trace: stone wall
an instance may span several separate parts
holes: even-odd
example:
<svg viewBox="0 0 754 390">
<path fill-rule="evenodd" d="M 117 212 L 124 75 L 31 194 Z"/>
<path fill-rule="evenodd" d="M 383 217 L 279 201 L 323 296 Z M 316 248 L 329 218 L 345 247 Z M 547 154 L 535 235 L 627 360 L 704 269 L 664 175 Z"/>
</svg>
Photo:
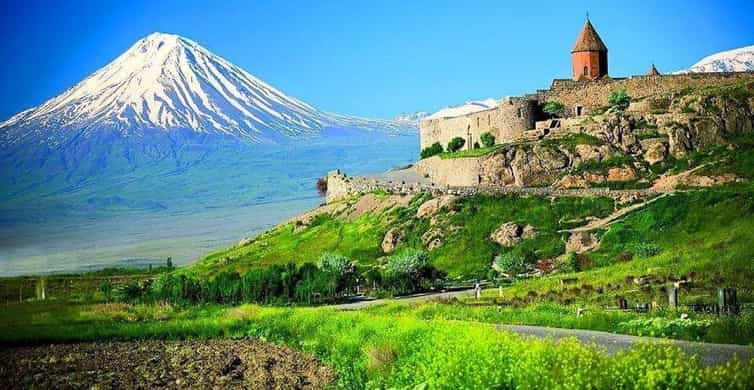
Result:
<svg viewBox="0 0 754 390">
<path fill-rule="evenodd" d="M 561 101 L 566 107 L 566 116 L 577 116 L 578 107 L 581 107 L 581 115 L 588 115 L 595 108 L 607 105 L 610 92 L 621 89 L 625 89 L 627 93 L 634 100 L 640 100 L 647 97 L 682 91 L 687 88 L 698 88 L 714 86 L 728 85 L 744 81 L 754 81 L 754 72 L 737 72 L 735 73 L 719 73 L 685 74 L 657 76 L 634 76 L 629 78 L 615 79 L 601 79 L 593 81 L 576 81 L 568 79 L 557 79 L 553 81 L 550 89 L 537 91 L 537 96 L 540 102 L 552 99 Z"/>
<path fill-rule="evenodd" d="M 480 159 L 472 157 L 466 158 L 443 159 L 438 156 L 435 156 L 418 161 L 413 168 L 420 174 L 431 178 L 434 182 L 446 184 L 450 186 L 474 186 L 480 184 L 481 166 Z"/>
<path fill-rule="evenodd" d="M 659 192 L 649 189 L 625 190 L 613 190 L 606 188 L 563 189 L 551 187 L 484 186 L 442 186 L 431 183 L 422 183 L 386 182 L 363 177 L 347 177 L 339 172 L 332 172 L 328 177 L 328 183 L 327 204 L 346 198 L 348 196 L 360 195 L 377 191 L 383 191 L 391 194 L 410 195 L 425 192 L 431 193 L 435 196 L 444 195 L 470 196 L 477 195 L 515 195 L 570 197 L 607 197 L 618 200 L 635 199 L 659 194 Z M 338 182 L 331 186 L 331 180 Z"/>
<path fill-rule="evenodd" d="M 501 101 L 497 107 L 457 117 L 429 119 L 422 120 L 420 124 L 420 148 L 423 149 L 438 141 L 445 148 L 450 140 L 456 137 L 462 137 L 466 142 L 464 149 L 472 149 L 475 143 L 482 145 L 480 137 L 482 133 L 489 132 L 496 137 L 496 142 L 510 142 L 518 138 L 525 130 L 533 129 L 537 105 L 536 101 L 524 98 L 508 98 Z"/>
</svg>

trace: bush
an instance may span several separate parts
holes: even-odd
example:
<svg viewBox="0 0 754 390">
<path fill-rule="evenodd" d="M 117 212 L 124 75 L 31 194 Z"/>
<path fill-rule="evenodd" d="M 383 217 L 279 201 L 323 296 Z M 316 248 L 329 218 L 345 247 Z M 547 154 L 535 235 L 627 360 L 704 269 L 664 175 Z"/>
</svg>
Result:
<svg viewBox="0 0 754 390">
<path fill-rule="evenodd" d="M 565 109 L 564 105 L 560 101 L 556 100 L 549 100 L 544 103 L 543 109 L 543 113 L 544 112 L 554 117 L 559 117 L 564 113 Z"/>
<path fill-rule="evenodd" d="M 473 147 L 475 149 L 480 149 L 481 146 L 480 146 L 479 142 L 474 142 Z"/>
<path fill-rule="evenodd" d="M 618 89 L 620 90 L 615 90 L 610 93 L 608 99 L 609 106 L 616 107 L 621 110 L 625 109 L 630 105 L 631 97 L 626 93 L 625 89 Z"/>
<path fill-rule="evenodd" d="M 638 256 L 644 258 L 655 256 L 661 252 L 661 247 L 654 244 L 641 242 L 634 245 L 632 249 L 633 253 Z"/>
<path fill-rule="evenodd" d="M 105 281 L 103 282 L 102 282 L 99 288 L 103 295 L 106 301 L 110 301 L 112 296 L 113 287 L 110 281 Z"/>
<path fill-rule="evenodd" d="M 566 254 L 565 263 L 565 272 L 577 272 L 581 271 L 581 266 L 579 261 L 578 256 L 575 252 L 570 252 Z"/>
<path fill-rule="evenodd" d="M 316 186 L 317 191 L 320 196 L 325 196 L 327 192 L 327 178 L 325 177 L 321 177 L 317 179 Z"/>
<path fill-rule="evenodd" d="M 491 147 L 495 145 L 495 137 L 489 132 L 485 132 L 480 135 L 480 139 L 485 147 Z"/>
<path fill-rule="evenodd" d="M 439 142 L 435 142 L 435 143 L 428 147 L 423 149 L 420 155 L 422 160 L 423 159 L 428 158 L 441 153 L 443 152 L 443 148 L 441 144 Z"/>
<path fill-rule="evenodd" d="M 511 277 L 514 277 L 527 271 L 530 263 L 529 259 L 522 254 L 512 251 L 497 256 L 494 261 L 493 268 Z"/>
<path fill-rule="evenodd" d="M 463 138 L 459 137 L 455 137 L 448 143 L 447 150 L 449 152 L 456 152 L 460 150 L 465 144 L 465 140 Z"/>
</svg>

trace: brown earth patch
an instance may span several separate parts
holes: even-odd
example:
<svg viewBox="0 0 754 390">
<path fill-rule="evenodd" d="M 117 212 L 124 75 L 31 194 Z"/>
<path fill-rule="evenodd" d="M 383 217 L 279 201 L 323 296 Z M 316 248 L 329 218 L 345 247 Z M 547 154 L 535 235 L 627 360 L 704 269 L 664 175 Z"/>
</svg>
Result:
<svg viewBox="0 0 754 390">
<path fill-rule="evenodd" d="M 77 388 L 167 388 L 171 389 L 194 388 L 279 389 L 318 389 L 330 386 L 334 380 L 334 374 L 312 356 L 280 346 L 255 340 L 200 340 L 170 341 L 149 340 L 145 341 L 60 344 L 31 347 L 13 347 L 0 349 L 0 389 L 40 388 L 62 389 Z"/>
</svg>

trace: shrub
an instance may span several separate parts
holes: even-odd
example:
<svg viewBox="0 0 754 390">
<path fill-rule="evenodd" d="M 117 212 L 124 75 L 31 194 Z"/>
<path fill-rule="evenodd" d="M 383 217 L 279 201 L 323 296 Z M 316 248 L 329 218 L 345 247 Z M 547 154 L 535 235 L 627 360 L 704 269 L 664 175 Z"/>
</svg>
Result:
<svg viewBox="0 0 754 390">
<path fill-rule="evenodd" d="M 435 142 L 435 143 L 428 147 L 423 149 L 420 155 L 422 160 L 423 159 L 428 158 L 441 153 L 443 152 L 443 148 L 441 144 L 439 142 Z"/>
<path fill-rule="evenodd" d="M 121 288 L 121 293 L 124 299 L 128 301 L 133 301 L 139 298 L 143 295 L 143 289 L 137 282 L 133 281 L 127 284 Z"/>
<path fill-rule="evenodd" d="M 113 287 L 110 281 L 105 281 L 101 283 L 99 288 L 100 290 L 103 294 L 106 301 L 110 301 L 112 296 Z"/>
<path fill-rule="evenodd" d="M 509 275 L 510 277 L 514 277 L 519 274 L 526 272 L 528 269 L 529 261 L 526 256 L 512 251 L 497 256 L 494 261 L 493 268 L 497 269 L 500 272 Z"/>
<path fill-rule="evenodd" d="M 631 97 L 626 93 L 625 89 L 618 89 L 620 90 L 615 90 L 610 93 L 608 99 L 609 106 L 616 107 L 621 110 L 625 109 L 630 105 Z"/>
<path fill-rule="evenodd" d="M 578 256 L 575 252 L 570 252 L 566 254 L 565 263 L 565 270 L 568 272 L 579 272 L 581 269 L 581 267 Z"/>
<path fill-rule="evenodd" d="M 544 112 L 554 117 L 559 117 L 564 113 L 565 109 L 564 105 L 560 101 L 556 100 L 549 100 L 544 103 L 543 109 L 543 113 Z"/>
<path fill-rule="evenodd" d="M 316 186 L 317 191 L 320 196 L 325 196 L 327 192 L 327 186 L 328 182 L 326 177 L 321 177 L 317 179 Z"/>
<path fill-rule="evenodd" d="M 495 137 L 489 132 L 485 132 L 480 135 L 480 139 L 482 143 L 485 147 L 491 147 L 495 145 Z"/>
<path fill-rule="evenodd" d="M 479 143 L 480 142 L 474 142 L 473 147 L 475 149 L 480 149 L 481 147 Z"/>
<path fill-rule="evenodd" d="M 657 245 L 654 244 L 641 242 L 634 245 L 632 252 L 636 255 L 643 258 L 655 256 L 661 252 L 661 248 Z"/>
<path fill-rule="evenodd" d="M 447 150 L 449 152 L 456 152 L 460 150 L 465 144 L 465 140 L 463 138 L 459 137 L 455 137 L 448 143 Z"/>
</svg>

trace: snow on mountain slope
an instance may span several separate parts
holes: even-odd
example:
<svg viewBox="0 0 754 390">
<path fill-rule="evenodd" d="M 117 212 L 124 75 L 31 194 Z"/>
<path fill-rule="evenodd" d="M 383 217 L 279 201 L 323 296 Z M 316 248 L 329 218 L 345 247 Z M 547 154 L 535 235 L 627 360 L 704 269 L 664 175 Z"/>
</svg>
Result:
<svg viewBox="0 0 754 390">
<path fill-rule="evenodd" d="M 295 138 L 317 135 L 323 128 L 331 126 L 361 126 L 367 129 L 385 128 L 393 130 L 402 126 L 392 122 L 367 120 L 325 113 L 303 102 L 288 96 L 226 60 L 210 52 L 195 42 L 177 35 L 154 33 L 137 42 L 123 54 L 70 89 L 37 107 L 20 113 L 0 124 L 0 142 L 6 144 L 19 143 L 30 137 L 41 138 L 42 143 L 53 145 L 58 144 L 73 136 L 88 136 L 103 129 L 113 130 L 125 136 L 138 134 L 146 130 L 190 129 L 198 133 L 227 135 L 257 142 L 285 137 Z"/>
<path fill-rule="evenodd" d="M 717 53 L 704 58 L 689 68 L 686 72 L 694 73 L 717 72 L 731 72 L 754 71 L 754 45 Z"/>
<path fill-rule="evenodd" d="M 448 107 L 440 110 L 425 118 L 426 119 L 437 119 L 461 116 L 489 109 L 494 107 L 498 104 L 497 100 L 490 98 L 482 101 L 470 101 L 460 106 Z"/>
</svg>

